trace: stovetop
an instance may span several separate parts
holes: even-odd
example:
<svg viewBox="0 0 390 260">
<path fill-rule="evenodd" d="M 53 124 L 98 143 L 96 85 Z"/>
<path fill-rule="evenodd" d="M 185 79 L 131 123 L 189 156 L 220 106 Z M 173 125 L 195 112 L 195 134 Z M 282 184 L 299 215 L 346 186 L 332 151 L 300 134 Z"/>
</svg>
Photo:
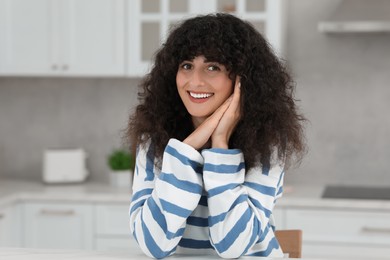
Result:
<svg viewBox="0 0 390 260">
<path fill-rule="evenodd" d="M 356 199 L 386 200 L 390 200 L 390 187 L 376 187 L 354 186 L 341 186 L 331 185 L 326 187 L 322 195 L 323 198 Z"/>
</svg>

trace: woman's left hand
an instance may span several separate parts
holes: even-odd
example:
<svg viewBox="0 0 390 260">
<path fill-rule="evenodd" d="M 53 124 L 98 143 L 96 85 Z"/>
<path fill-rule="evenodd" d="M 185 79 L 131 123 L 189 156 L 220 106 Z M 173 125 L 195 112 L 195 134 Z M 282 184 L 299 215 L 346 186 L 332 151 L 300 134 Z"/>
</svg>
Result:
<svg viewBox="0 0 390 260">
<path fill-rule="evenodd" d="M 227 149 L 229 140 L 236 126 L 240 119 L 241 114 L 240 109 L 240 89 L 241 85 L 240 81 L 240 77 L 237 76 L 234 89 L 233 97 L 228 108 L 227 109 L 220 120 L 217 127 L 214 131 L 211 137 L 212 145 L 213 148 L 222 148 Z"/>
</svg>

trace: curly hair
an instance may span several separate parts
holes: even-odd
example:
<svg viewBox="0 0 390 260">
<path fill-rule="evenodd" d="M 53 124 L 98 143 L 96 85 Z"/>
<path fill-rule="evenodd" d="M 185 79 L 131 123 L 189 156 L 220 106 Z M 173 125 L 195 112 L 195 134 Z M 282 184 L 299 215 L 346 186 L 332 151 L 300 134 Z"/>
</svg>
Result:
<svg viewBox="0 0 390 260">
<path fill-rule="evenodd" d="M 293 95 L 294 89 L 294 84 L 287 70 L 273 52 L 269 44 L 257 30 L 249 23 L 229 14 L 216 13 L 194 17 L 184 21 L 173 29 L 165 42 L 155 55 L 154 66 L 141 82 L 142 91 L 138 94 L 140 103 L 136 108 L 135 113 L 130 117 L 127 134 L 133 147 L 145 143 L 149 138 L 154 146 L 155 156 L 161 160 L 165 147 L 171 137 L 182 141 L 193 132 L 194 128 L 190 115 L 187 111 L 178 93 L 176 83 L 176 75 L 180 64 L 186 60 L 191 60 L 202 54 L 207 60 L 217 62 L 224 65 L 229 73 L 229 78 L 233 80 L 239 75 L 241 79 L 241 118 L 237 125 L 235 130 L 229 141 L 229 148 L 237 148 L 243 152 L 247 169 L 259 165 L 268 166 L 274 149 L 276 149 L 278 158 L 287 162 L 294 157 L 298 162 L 305 149 L 303 130 L 304 117 L 298 113 Z"/>
</svg>

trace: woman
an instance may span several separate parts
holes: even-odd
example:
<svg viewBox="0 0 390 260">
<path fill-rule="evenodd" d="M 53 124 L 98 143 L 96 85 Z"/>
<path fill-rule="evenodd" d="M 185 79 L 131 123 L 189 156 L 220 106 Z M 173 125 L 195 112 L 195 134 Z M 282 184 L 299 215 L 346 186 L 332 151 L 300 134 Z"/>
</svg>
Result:
<svg viewBox="0 0 390 260">
<path fill-rule="evenodd" d="M 283 253 L 275 237 L 272 213 L 275 202 L 282 194 L 284 168 L 291 159 L 301 155 L 304 149 L 302 127 L 303 118 L 297 111 L 293 96 L 293 87 L 290 77 L 265 40 L 251 25 L 230 14 L 216 14 L 196 17 L 186 20 L 171 32 L 166 42 L 156 54 L 154 66 L 142 82 L 143 91 L 140 95 L 140 102 L 129 122 L 128 134 L 137 151 L 132 200 L 130 207 L 130 228 L 141 249 L 150 257 L 161 258 L 175 253 L 206 254 L 216 254 L 225 258 L 234 258 L 247 255 L 282 257 Z"/>
</svg>

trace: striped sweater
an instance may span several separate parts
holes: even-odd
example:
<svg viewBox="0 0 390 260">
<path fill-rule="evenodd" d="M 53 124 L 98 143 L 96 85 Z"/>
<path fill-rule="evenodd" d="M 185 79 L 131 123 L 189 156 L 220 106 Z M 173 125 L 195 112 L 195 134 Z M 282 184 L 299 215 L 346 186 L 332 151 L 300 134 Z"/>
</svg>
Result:
<svg viewBox="0 0 390 260">
<path fill-rule="evenodd" d="M 224 258 L 235 258 L 245 255 L 283 257 L 281 249 L 275 237 L 272 212 L 276 199 L 282 195 L 283 174 L 283 166 L 278 164 L 272 165 L 271 169 L 253 168 L 246 172 L 242 151 L 235 149 L 206 149 L 200 152 L 190 146 L 171 138 L 165 149 L 161 165 L 161 169 L 155 166 L 155 159 L 153 155 L 153 146 L 149 143 L 138 148 L 137 153 L 133 187 L 133 194 L 130 206 L 130 229 L 137 242 L 146 255 L 156 258 L 162 258 L 175 253 L 186 254 L 217 254 Z"/>
</svg>

